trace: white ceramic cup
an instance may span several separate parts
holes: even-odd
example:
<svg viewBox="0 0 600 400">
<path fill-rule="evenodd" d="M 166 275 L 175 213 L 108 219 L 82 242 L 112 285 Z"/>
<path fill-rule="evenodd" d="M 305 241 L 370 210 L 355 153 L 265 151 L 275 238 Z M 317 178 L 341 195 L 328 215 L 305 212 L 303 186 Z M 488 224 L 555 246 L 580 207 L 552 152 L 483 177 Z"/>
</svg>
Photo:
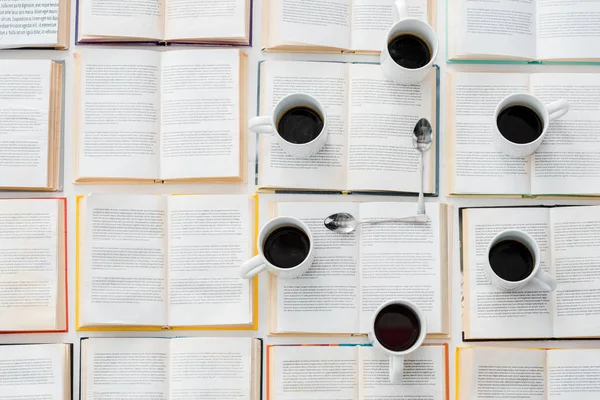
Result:
<svg viewBox="0 0 600 400">
<path fill-rule="evenodd" d="M 426 321 L 424 316 L 420 309 L 413 303 L 407 300 L 401 300 L 395 299 L 383 303 L 374 313 L 370 331 L 368 335 L 369 340 L 373 347 L 388 354 L 390 359 L 389 370 L 390 382 L 396 384 L 401 384 L 404 367 L 404 357 L 418 349 L 422 344 L 425 339 L 427 331 L 426 326 Z M 375 333 L 375 322 L 379 313 L 387 307 L 395 304 L 402 305 L 412 310 L 412 312 L 418 317 L 420 328 L 419 337 L 411 347 L 403 351 L 393 351 L 384 347 L 378 339 Z"/>
<path fill-rule="evenodd" d="M 322 104 L 315 98 L 307 94 L 298 93 L 288 95 L 281 99 L 274 108 L 272 115 L 266 116 L 259 116 L 251 118 L 249 122 L 249 129 L 257 133 L 269 133 L 273 134 L 284 151 L 293 156 L 301 158 L 307 158 L 319 152 L 325 144 L 327 140 L 328 132 L 326 111 Z M 323 119 L 323 127 L 318 136 L 308 143 L 299 144 L 290 142 L 283 138 L 277 130 L 277 124 L 281 116 L 292 108 L 302 106 L 311 108 L 319 113 Z"/>
<path fill-rule="evenodd" d="M 314 258 L 314 242 L 313 237 L 308 227 L 301 221 L 294 217 L 283 216 L 272 219 L 263 226 L 259 233 L 257 241 L 258 255 L 248 260 L 241 265 L 238 272 L 242 278 L 248 279 L 256 275 L 264 270 L 267 270 L 280 278 L 289 279 L 295 278 L 300 276 L 308 270 L 312 263 Z M 283 227 L 295 227 L 301 230 L 308 236 L 310 243 L 309 251 L 303 262 L 292 268 L 281 268 L 269 262 L 264 255 L 264 244 L 269 235 L 277 229 Z"/>
<path fill-rule="evenodd" d="M 485 275 L 490 280 L 492 285 L 501 290 L 506 291 L 513 291 L 518 290 L 532 283 L 541 290 L 550 292 L 556 289 L 556 280 L 549 274 L 541 269 L 540 262 L 541 253 L 537 242 L 528 234 L 520 230 L 506 230 L 497 234 L 490 242 L 487 249 L 487 261 L 484 268 Z M 519 281 L 509 281 L 502 278 L 495 273 L 490 264 L 489 259 L 490 252 L 493 246 L 504 240 L 514 240 L 520 242 L 528 247 L 534 259 L 534 266 L 530 275 Z"/>
<path fill-rule="evenodd" d="M 504 98 L 497 106 L 494 114 L 493 127 L 493 134 L 494 144 L 498 150 L 511 157 L 525 157 L 535 152 L 541 144 L 548 129 L 550 122 L 563 116 L 569 111 L 569 106 L 566 100 L 559 100 L 545 105 L 535 96 L 528 94 L 513 94 Z M 519 105 L 528 107 L 535 111 L 542 121 L 543 126 L 543 130 L 540 136 L 534 141 L 527 143 L 517 143 L 510 141 L 503 136 L 500 131 L 497 124 L 497 120 L 500 113 L 507 108 L 514 105 Z"/>
<path fill-rule="evenodd" d="M 386 36 L 380 56 L 380 64 L 386 77 L 394 82 L 402 84 L 414 84 L 420 82 L 426 77 L 432 66 L 437 55 L 439 47 L 438 37 L 434 29 L 427 23 L 418 19 L 409 17 L 407 5 L 405 0 L 396 0 L 394 7 L 394 19 L 395 23 L 389 30 Z M 415 35 L 426 41 L 431 51 L 431 60 L 427 64 L 420 68 L 412 69 L 405 68 L 396 63 L 392 58 L 389 52 L 388 45 L 392 39 L 401 34 L 408 34 L 406 33 Z"/>
</svg>

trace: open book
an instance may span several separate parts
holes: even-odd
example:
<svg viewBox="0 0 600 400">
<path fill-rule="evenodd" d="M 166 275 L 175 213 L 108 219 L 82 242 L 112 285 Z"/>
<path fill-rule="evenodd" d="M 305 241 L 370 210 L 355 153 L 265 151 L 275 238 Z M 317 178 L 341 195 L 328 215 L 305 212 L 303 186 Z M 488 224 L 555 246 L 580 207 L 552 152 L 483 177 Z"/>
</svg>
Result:
<svg viewBox="0 0 600 400">
<path fill-rule="evenodd" d="M 3 88 L 0 92 L 0 115 L 2 115 L 0 125 L 0 190 L 56 191 L 62 189 L 61 166 L 61 143 L 63 128 L 64 61 L 36 60 L 0 60 L 0 84 Z"/>
<path fill-rule="evenodd" d="M 305 52 L 336 53 L 345 52 L 368 54 L 379 54 L 384 43 L 388 30 L 393 24 L 393 14 L 394 0 L 310 0 L 299 2 L 284 0 L 263 0 L 262 29 L 262 47 L 266 51 Z M 435 27 L 436 0 L 407 0 L 408 10 L 411 17 L 423 20 Z"/>
<path fill-rule="evenodd" d="M 74 176 L 76 183 L 139 182 L 241 182 L 247 179 L 247 155 L 246 135 L 247 125 L 247 55 L 239 50 L 187 50 L 164 52 L 148 50 L 88 50 L 76 54 L 75 101 Z"/>
<path fill-rule="evenodd" d="M 328 230 L 323 222 L 326 217 L 336 212 L 348 212 L 360 220 L 368 220 L 416 215 L 416 203 L 385 203 L 381 202 L 363 203 L 339 202 L 279 202 L 272 205 L 272 216 L 294 216 L 306 223 L 315 239 L 315 259 L 310 269 L 301 277 L 291 280 L 285 280 L 270 276 L 268 306 L 269 334 L 365 334 L 369 332 L 375 310 L 386 301 L 397 298 L 413 301 L 426 317 L 428 338 L 449 337 L 450 301 L 448 281 L 449 277 L 448 254 L 448 224 L 451 219 L 451 209 L 446 205 L 435 203 L 426 203 L 426 212 L 432 220 L 427 223 L 400 223 L 376 225 L 363 225 L 352 234 L 342 234 Z"/>
<path fill-rule="evenodd" d="M 65 198 L 52 199 L 0 199 L 0 333 L 57 332 L 68 332 L 67 301 L 67 276 L 66 227 L 67 203 Z"/>
<path fill-rule="evenodd" d="M 163 399 L 260 400 L 261 384 L 262 343 L 261 339 L 245 338 L 228 338 L 189 337 L 185 338 L 87 338 L 81 339 L 81 359 L 80 400 L 102 399 Z"/>
<path fill-rule="evenodd" d="M 600 19 L 600 1 L 575 1 L 567 0 L 545 1 L 516 1 L 504 0 L 498 1 L 476 0 L 448 0 L 448 58 L 452 61 L 479 60 L 489 61 L 493 60 L 552 61 L 570 62 L 587 61 L 600 61 L 600 31 L 597 24 Z"/>
<path fill-rule="evenodd" d="M 94 194 L 78 198 L 77 221 L 78 271 L 77 326 L 78 330 L 125 330 L 143 327 L 150 329 L 201 329 L 201 327 L 255 329 L 255 310 L 258 281 L 240 279 L 237 272 L 238 266 L 253 255 L 255 226 L 255 203 L 253 198 L 244 195 L 214 196 L 104 195 Z"/>
<path fill-rule="evenodd" d="M 341 344 L 339 345 L 267 345 L 267 400 L 341 399 L 346 400 L 402 399 L 449 400 L 448 346 L 443 344 L 437 345 L 426 344 L 405 358 L 402 384 L 390 384 L 389 379 L 389 355 L 370 346 Z"/>
<path fill-rule="evenodd" d="M 2 0 L 0 4 L 0 49 L 29 48 L 44 48 L 67 49 L 69 45 L 70 21 L 70 0 Z"/>
<path fill-rule="evenodd" d="M 436 78 L 437 68 L 432 68 L 429 76 L 418 85 L 400 85 L 387 80 L 378 64 L 356 64 L 312 62 L 266 61 L 260 64 L 259 115 L 269 115 L 279 99 L 291 93 L 302 92 L 315 96 L 326 108 L 329 133 L 327 142 L 320 152 L 307 159 L 296 158 L 285 153 L 271 134 L 260 134 L 258 141 L 258 169 L 257 184 L 259 189 L 343 191 L 419 192 L 421 175 L 419 169 L 420 153 L 413 147 L 412 140 L 414 126 L 421 117 L 428 118 L 434 129 L 432 148 L 425 154 L 425 193 L 437 195 L 437 91 Z"/>
<path fill-rule="evenodd" d="M 596 94 L 600 89 L 600 74 L 580 73 L 543 73 L 535 74 L 499 73 L 450 73 L 447 78 L 448 86 L 448 126 L 446 163 L 449 193 L 453 195 L 499 195 L 600 196 L 600 144 L 597 139 L 600 125 L 600 99 Z M 534 154 L 525 158 L 512 158 L 495 149 L 492 137 L 495 107 L 506 96 L 515 93 L 529 93 L 538 97 L 545 105 L 563 98 L 570 104 L 570 111 L 562 118 L 552 121 L 542 144 Z"/>
<path fill-rule="evenodd" d="M 457 377 L 456 400 L 498 399 L 509 400 L 594 400 L 600 398 L 600 387 L 598 383 L 598 372 L 600 368 L 600 349 L 551 349 L 484 347 L 459 347 L 456 354 L 457 360 Z"/>
<path fill-rule="evenodd" d="M 597 300 L 600 292 L 600 249 L 597 244 L 600 239 L 600 207 L 593 206 L 547 208 L 539 207 L 509 208 L 471 208 L 462 210 L 462 262 L 464 278 L 463 330 L 465 339 L 582 338 L 600 337 L 600 305 Z M 504 229 L 518 229 L 529 233 L 538 243 L 541 253 L 541 267 L 552 275 L 558 283 L 555 292 L 544 292 L 532 285 L 515 292 L 503 292 L 492 286 L 484 276 L 483 269 L 486 261 L 488 244 L 495 235 Z"/>
<path fill-rule="evenodd" d="M 37 344 L 7 345 L 0 345 L 0 363 L 2 370 L 0 377 L 0 391 L 3 399 L 72 400 L 72 362 L 73 344 Z"/>
<path fill-rule="evenodd" d="M 77 43 L 129 43 L 140 42 L 222 45 L 251 45 L 252 0 L 140 0 L 134 1 L 78 0 L 76 27 Z"/>
</svg>

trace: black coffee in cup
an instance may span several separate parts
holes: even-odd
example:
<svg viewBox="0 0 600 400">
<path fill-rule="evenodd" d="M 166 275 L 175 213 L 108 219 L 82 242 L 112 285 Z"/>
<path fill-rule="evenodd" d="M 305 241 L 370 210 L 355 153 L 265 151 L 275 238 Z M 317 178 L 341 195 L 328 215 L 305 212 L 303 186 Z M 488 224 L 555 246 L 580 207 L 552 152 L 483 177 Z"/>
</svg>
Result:
<svg viewBox="0 0 600 400">
<path fill-rule="evenodd" d="M 291 143 L 298 144 L 305 144 L 310 142 L 317 138 L 322 131 L 324 126 L 324 118 L 319 112 L 307 106 L 297 106 L 289 109 L 282 113 L 277 123 L 277 131 L 282 138 Z"/>
<path fill-rule="evenodd" d="M 432 53 L 430 48 L 427 42 L 421 38 L 413 34 L 407 33 L 402 33 L 391 39 L 388 44 L 388 50 L 391 57 L 397 64 L 404 68 L 411 69 L 417 69 L 426 65 L 431 61 Z"/>
<path fill-rule="evenodd" d="M 505 138 L 511 142 L 519 144 L 525 144 L 530 143 L 538 139 L 542 134 L 544 127 L 542 119 L 533 109 L 523 105 L 513 105 L 502 110 L 497 117 L 497 125 L 500 132 Z"/>
<path fill-rule="evenodd" d="M 280 268 L 292 268 L 302 263 L 306 258 L 310 251 L 310 240 L 307 234 L 302 230 L 294 226 L 279 227 L 269 234 L 265 240 L 263 246 L 263 252 L 266 259 L 273 265 Z"/>
<path fill-rule="evenodd" d="M 419 318 L 411 308 L 401 304 L 390 304 L 382 309 L 375 318 L 374 327 L 374 333 L 377 339 L 386 349 L 397 352 L 405 351 L 411 348 L 419 339 L 421 332 L 421 327 Z"/>
<path fill-rule="evenodd" d="M 533 271 L 535 264 L 534 256 L 528 246 L 517 240 L 502 240 L 492 246 L 488 255 L 490 265 L 495 274 L 506 281 L 517 282 L 525 279 L 530 276 Z"/>
</svg>

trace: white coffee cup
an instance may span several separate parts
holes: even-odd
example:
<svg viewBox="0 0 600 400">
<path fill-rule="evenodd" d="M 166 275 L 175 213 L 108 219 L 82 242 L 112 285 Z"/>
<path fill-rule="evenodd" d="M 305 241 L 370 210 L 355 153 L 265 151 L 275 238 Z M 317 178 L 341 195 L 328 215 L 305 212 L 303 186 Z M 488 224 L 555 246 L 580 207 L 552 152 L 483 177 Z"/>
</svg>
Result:
<svg viewBox="0 0 600 400">
<path fill-rule="evenodd" d="M 288 95 L 281 99 L 274 108 L 272 115 L 266 116 L 259 116 L 251 118 L 249 122 L 249 129 L 257 133 L 272 133 L 276 137 L 279 144 L 285 152 L 293 156 L 301 158 L 307 158 L 319 152 L 325 144 L 327 140 L 328 132 L 326 111 L 322 104 L 315 98 L 307 94 L 297 93 Z M 308 107 L 318 112 L 321 116 L 323 120 L 323 127 L 320 133 L 310 142 L 300 144 L 291 142 L 283 138 L 277 130 L 277 125 L 280 118 L 289 110 L 298 106 Z"/>
<path fill-rule="evenodd" d="M 312 263 L 314 258 L 314 242 L 313 237 L 307 225 L 298 219 L 294 217 L 283 216 L 272 219 L 263 226 L 259 233 L 257 241 L 258 255 L 248 260 L 241 265 L 238 272 L 242 278 L 248 279 L 256 275 L 264 270 L 267 270 L 280 278 L 289 279 L 295 278 L 300 276 L 308 270 Z M 294 227 L 304 232 L 308 238 L 310 243 L 310 247 L 307 255 L 301 263 L 291 268 L 283 268 L 273 264 L 266 259 L 264 252 L 265 240 L 276 230 L 284 227 Z"/>
<path fill-rule="evenodd" d="M 437 34 L 433 28 L 425 22 L 408 16 L 408 9 L 405 0 L 396 0 L 394 7 L 394 19 L 395 23 L 389 30 L 386 36 L 380 56 L 380 64 L 385 76 L 389 79 L 397 83 L 404 84 L 414 84 L 420 82 L 426 77 L 432 66 L 437 55 L 439 46 Z M 431 51 L 431 60 L 425 65 L 416 69 L 411 69 L 403 67 L 396 63 L 392 58 L 389 52 L 388 45 L 392 39 L 401 34 L 412 34 L 424 40 L 428 45 Z"/>
<path fill-rule="evenodd" d="M 513 291 L 521 289 L 527 285 L 532 284 L 541 290 L 550 292 L 556 289 L 556 280 L 549 274 L 541 269 L 540 262 L 541 253 L 537 242 L 528 234 L 520 230 L 504 230 L 496 235 L 489 243 L 486 254 L 487 258 L 484 269 L 484 273 L 493 286 L 503 291 Z M 489 260 L 489 255 L 492 248 L 498 243 L 507 240 L 512 240 L 520 242 L 528 248 L 533 258 L 534 265 L 530 274 L 522 280 L 516 281 L 512 281 L 506 280 L 501 277 L 493 270 Z"/>
<path fill-rule="evenodd" d="M 413 303 L 407 300 L 399 300 L 398 299 L 388 301 L 382 304 L 374 313 L 370 331 L 368 335 L 369 340 L 373 347 L 389 354 L 390 364 L 389 374 L 390 378 L 390 382 L 396 384 L 401 383 L 404 367 L 404 360 L 405 356 L 417 350 L 422 344 L 425 339 L 427 331 L 426 326 L 426 321 L 424 316 L 420 309 Z M 394 305 L 400 305 L 407 308 L 417 317 L 419 328 L 419 335 L 415 342 L 408 349 L 401 351 L 394 351 L 387 348 L 383 345 L 377 337 L 375 323 L 379 314 L 388 307 Z"/>
<path fill-rule="evenodd" d="M 535 152 L 541 144 L 548 129 L 550 122 L 563 116 L 569 111 L 569 106 L 566 100 L 559 100 L 545 105 L 535 96 L 528 94 L 513 94 L 504 98 L 497 106 L 494 114 L 493 127 L 493 134 L 494 144 L 498 150 L 511 157 L 525 157 Z M 527 143 L 516 143 L 509 140 L 503 136 L 498 127 L 497 121 L 500 113 L 510 106 L 515 106 L 517 105 L 525 106 L 535 111 L 542 121 L 543 129 L 541 135 L 534 141 Z"/>
</svg>

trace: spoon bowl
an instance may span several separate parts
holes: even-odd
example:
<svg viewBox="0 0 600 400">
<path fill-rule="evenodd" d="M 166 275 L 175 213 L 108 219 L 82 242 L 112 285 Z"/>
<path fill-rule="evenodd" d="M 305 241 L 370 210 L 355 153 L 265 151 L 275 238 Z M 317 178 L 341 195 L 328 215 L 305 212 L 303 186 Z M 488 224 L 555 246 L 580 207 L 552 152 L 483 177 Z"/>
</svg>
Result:
<svg viewBox="0 0 600 400">
<path fill-rule="evenodd" d="M 433 140 L 432 135 L 432 127 L 429 121 L 425 118 L 421 118 L 416 124 L 413 130 L 413 140 L 412 140 L 414 148 L 418 150 L 421 154 L 420 161 L 421 183 L 417 207 L 417 214 L 425 214 L 424 189 L 424 154 L 430 149 Z"/>
<path fill-rule="evenodd" d="M 336 231 L 342 233 L 350 233 L 355 230 L 358 223 L 355 218 L 351 214 L 347 213 L 337 213 L 329 216 L 325 218 L 324 223 L 327 228 L 332 231 Z"/>
</svg>

